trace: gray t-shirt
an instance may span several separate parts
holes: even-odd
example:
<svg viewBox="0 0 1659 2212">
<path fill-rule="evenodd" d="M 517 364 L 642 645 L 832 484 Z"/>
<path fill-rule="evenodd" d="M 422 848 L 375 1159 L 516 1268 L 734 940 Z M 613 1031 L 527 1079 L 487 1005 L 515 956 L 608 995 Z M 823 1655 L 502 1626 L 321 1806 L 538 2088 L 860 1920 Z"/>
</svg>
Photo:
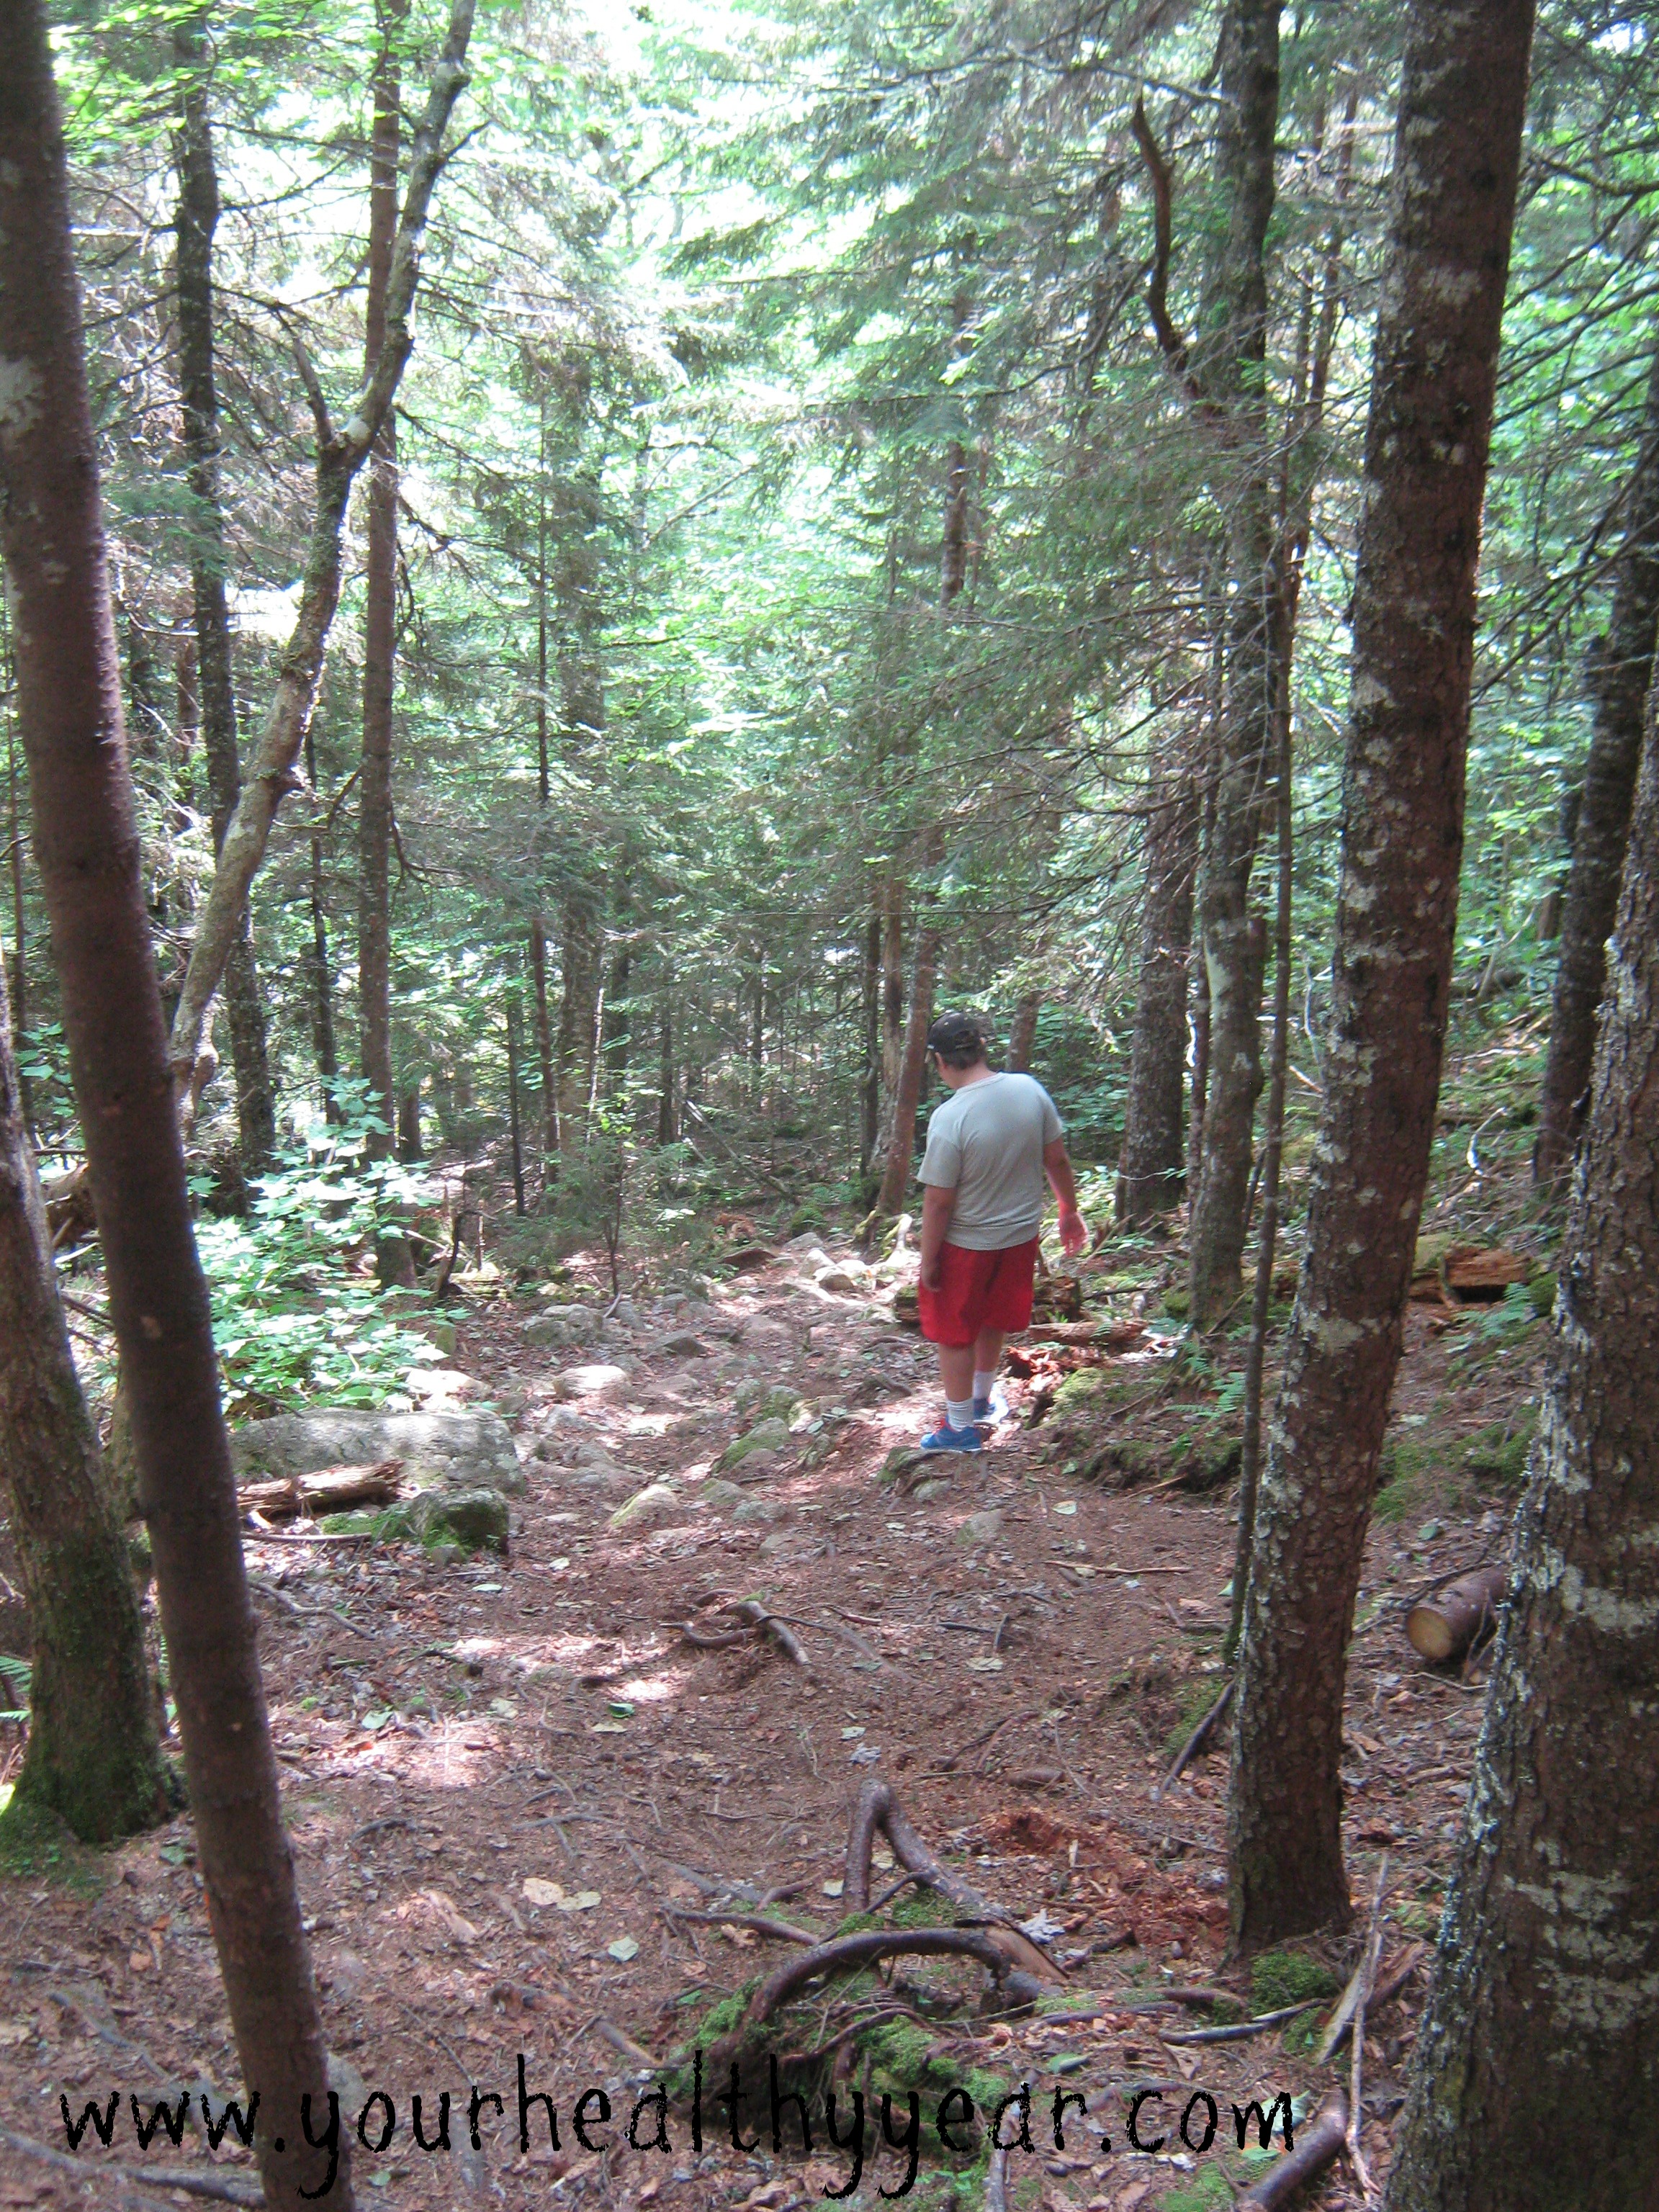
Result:
<svg viewBox="0 0 1659 2212">
<path fill-rule="evenodd" d="M 961 1087 L 931 1115 L 921 1177 L 924 1184 L 956 1189 L 957 1196 L 946 1241 L 969 1250 L 999 1250 L 1026 1242 L 1038 1234 L 1045 1200 L 1044 1147 L 1062 1134 L 1062 1122 L 1052 1101 L 1041 1085 L 1024 1073 L 999 1073 Z"/>
</svg>

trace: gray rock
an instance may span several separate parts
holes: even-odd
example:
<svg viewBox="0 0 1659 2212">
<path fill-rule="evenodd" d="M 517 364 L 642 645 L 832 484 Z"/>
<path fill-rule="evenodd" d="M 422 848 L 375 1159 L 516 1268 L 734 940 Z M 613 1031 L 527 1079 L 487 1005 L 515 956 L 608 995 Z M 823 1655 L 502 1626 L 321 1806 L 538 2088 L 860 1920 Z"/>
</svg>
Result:
<svg viewBox="0 0 1659 2212">
<path fill-rule="evenodd" d="M 659 1348 L 662 1356 L 676 1358 L 703 1358 L 708 1356 L 707 1348 L 693 1333 L 681 1332 L 665 1340 Z"/>
<path fill-rule="evenodd" d="M 756 1423 L 777 1419 L 787 1423 L 802 1402 L 799 1394 L 788 1385 L 766 1382 L 761 1378 L 750 1378 L 739 1386 L 733 1396 L 733 1409 L 740 1418 L 748 1418 Z"/>
<path fill-rule="evenodd" d="M 942 1478 L 933 1478 L 919 1483 L 911 1493 L 914 1501 L 920 1504 L 947 1493 L 951 1486 L 949 1480 Z"/>
<path fill-rule="evenodd" d="M 850 1296 L 857 1295 L 867 1286 L 867 1279 L 861 1269 L 855 1274 L 848 1266 L 829 1267 L 817 1273 L 814 1279 L 817 1288 L 830 1293 Z"/>
<path fill-rule="evenodd" d="M 532 1316 L 523 1326 L 524 1340 L 530 1344 L 552 1346 L 574 1346 L 590 1341 L 599 1334 L 599 1317 L 592 1309 L 579 1304 L 546 1311 Z"/>
<path fill-rule="evenodd" d="M 508 1549 L 509 1522 L 507 1501 L 497 1491 L 481 1487 L 459 1491 L 428 1491 L 392 1508 L 379 1520 L 382 1535 L 412 1537 L 429 1547 L 453 1547 L 469 1552 L 486 1550 L 506 1556 Z"/>
<path fill-rule="evenodd" d="M 776 1500 L 745 1494 L 732 1511 L 733 1524 L 746 1525 L 759 1523 L 769 1524 L 781 1517 L 784 1509 Z"/>
<path fill-rule="evenodd" d="M 755 1451 L 778 1451 L 787 1444 L 789 1434 L 787 1422 L 784 1419 L 774 1417 L 761 1420 L 746 1433 L 734 1439 L 728 1444 L 717 1464 L 722 1469 L 737 1465 Z"/>
<path fill-rule="evenodd" d="M 668 1482 L 651 1483 L 623 1503 L 610 1516 L 610 1527 L 617 1530 L 663 1519 L 679 1507 L 681 1501 L 678 1491 Z"/>
<path fill-rule="evenodd" d="M 977 1545 L 991 1542 L 1001 1533 L 1004 1517 L 999 1510 L 988 1509 L 970 1514 L 962 1522 L 956 1532 L 958 1541 L 968 1545 Z"/>
<path fill-rule="evenodd" d="M 416 1326 L 416 1332 L 428 1342 L 441 1358 L 453 1358 L 457 1352 L 457 1331 L 454 1324 L 448 1321 L 436 1317 L 420 1321 Z"/>
<path fill-rule="evenodd" d="M 700 1494 L 706 1504 L 717 1510 L 731 1510 L 745 1502 L 747 1494 L 738 1485 L 719 1478 L 711 1478 L 702 1485 Z"/>
<path fill-rule="evenodd" d="M 625 1386 L 629 1378 L 629 1370 L 623 1366 L 611 1364 L 592 1364 L 567 1369 L 557 1376 L 555 1386 L 560 1396 L 566 1399 L 613 1396 Z"/>
<path fill-rule="evenodd" d="M 233 1462 L 239 1480 L 296 1475 L 333 1466 L 371 1464 L 395 1455 L 404 1462 L 404 1480 L 418 1488 L 489 1489 L 511 1496 L 523 1492 L 526 1480 L 511 1434 L 496 1414 L 487 1413 L 388 1413 L 340 1408 L 283 1415 L 242 1425 L 231 1435 Z"/>
</svg>

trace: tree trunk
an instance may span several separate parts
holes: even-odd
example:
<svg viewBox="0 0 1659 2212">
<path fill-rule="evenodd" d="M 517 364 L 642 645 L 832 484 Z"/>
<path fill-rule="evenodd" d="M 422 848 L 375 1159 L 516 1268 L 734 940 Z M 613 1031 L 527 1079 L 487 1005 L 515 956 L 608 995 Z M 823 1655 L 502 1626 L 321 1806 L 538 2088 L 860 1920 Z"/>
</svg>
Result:
<svg viewBox="0 0 1659 2212">
<path fill-rule="evenodd" d="M 1562 914 L 1548 1053 L 1540 1103 L 1540 1124 L 1534 1159 L 1534 1181 L 1541 1186 L 1560 1179 L 1570 1164 L 1584 1112 L 1605 975 L 1605 948 L 1617 902 L 1659 622 L 1659 351 L 1656 345 L 1647 390 L 1640 452 L 1626 493 L 1626 532 L 1617 561 L 1607 638 L 1599 641 L 1593 664 L 1595 718 L 1574 829 L 1571 863 Z"/>
<path fill-rule="evenodd" d="M 522 1218 L 526 1212 L 519 1078 L 519 1018 L 516 1001 L 509 997 L 506 1009 L 506 1038 L 508 1089 L 510 1148 L 515 1213 Z"/>
<path fill-rule="evenodd" d="M 678 1117 L 675 1084 L 673 1006 L 673 974 L 672 963 L 666 961 L 658 998 L 659 1070 L 658 1144 L 664 1146 L 672 1145 L 678 1139 Z"/>
<path fill-rule="evenodd" d="M 100 1843 L 155 1825 L 170 1814 L 168 1776 L 161 1753 L 139 1605 L 113 1489 L 105 1476 L 58 1301 L 55 1263 L 17 1079 L 3 977 L 0 973 L 0 1471 L 28 1611 L 33 1650 L 28 1743 L 16 1795 L 54 1811 L 82 1839 Z"/>
<path fill-rule="evenodd" d="M 1042 999 L 1040 992 L 1031 991 L 1024 994 L 1018 1003 L 1011 1031 L 1006 1066 L 1012 1072 L 1029 1072 Z"/>
<path fill-rule="evenodd" d="M 1227 208 L 1227 228 L 1207 283 L 1203 328 L 1194 359 L 1200 389 L 1214 407 L 1230 465 L 1226 471 L 1228 605 L 1224 696 L 1212 827 L 1198 893 L 1201 944 L 1210 994 L 1208 1089 L 1190 1229 L 1192 1326 L 1207 1328 L 1233 1307 L 1240 1295 L 1256 1100 L 1261 1087 L 1259 1016 L 1265 960 L 1266 922 L 1250 906 L 1250 879 L 1271 775 L 1271 605 L 1275 533 L 1267 408 L 1265 236 L 1274 199 L 1280 0 L 1230 0 L 1220 35 L 1219 88 L 1226 104 L 1218 152 L 1218 177 Z"/>
<path fill-rule="evenodd" d="M 1146 820 L 1145 885 L 1131 1066 L 1125 1105 L 1125 1131 L 1115 1194 L 1118 1225 L 1133 1229 L 1180 1202 L 1185 1160 L 1183 1123 L 1188 967 L 1200 818 L 1199 797 L 1192 771 L 1165 763 L 1160 779 L 1165 787 Z"/>
<path fill-rule="evenodd" d="M 15 1018 L 15 1034 L 20 1043 L 27 1047 L 27 925 L 23 868 L 23 830 L 14 726 L 9 705 L 6 718 L 9 815 L 9 870 L 12 911 L 13 939 L 10 1000 Z M 0 633 L 4 638 L 4 658 L 0 671 L 9 696 L 15 685 L 3 591 L 0 591 Z M 25 1129 L 33 1133 L 35 1124 L 30 1081 L 18 1070 L 19 1095 Z"/>
<path fill-rule="evenodd" d="M 1264 1380 L 1279 1221 L 1282 1155 L 1288 1071 L 1293 928 L 1294 854 L 1291 672 L 1297 612 L 1319 466 L 1317 453 L 1339 303 L 1343 234 L 1340 213 L 1328 237 L 1321 303 L 1316 329 L 1311 290 L 1305 295 L 1299 327 L 1292 422 L 1281 461 L 1279 546 L 1275 564 L 1272 653 L 1277 830 L 1273 1010 L 1261 1175 L 1262 1210 L 1244 1377 L 1235 1570 L 1223 1661 L 1232 1664 L 1242 1632 L 1253 1554 L 1261 1455 Z M 1336 197 L 1339 210 L 1346 205 L 1351 179 L 1357 90 L 1350 89 L 1337 158 Z"/>
<path fill-rule="evenodd" d="M 860 1086 L 860 1142 L 859 1182 L 866 1203 L 875 1194 L 868 1186 L 875 1150 L 880 1105 L 881 1055 L 880 1050 L 882 919 L 878 902 L 872 910 L 866 928 L 862 1006 L 864 1065 Z"/>
<path fill-rule="evenodd" d="M 394 406 L 387 404 L 368 465 L 362 749 L 360 757 L 358 985 L 361 1064 L 368 1109 L 380 1125 L 368 1131 L 367 1150 L 370 1160 L 388 1160 L 396 1149 L 396 1097 L 391 1023 L 390 854 L 392 812 L 398 482 Z M 384 347 L 398 213 L 398 177 L 400 145 L 400 70 L 398 48 L 407 15 L 407 0 L 382 0 L 377 9 L 377 58 L 374 74 L 365 337 L 365 377 L 370 377 Z M 389 1219 L 376 1233 L 376 1270 L 382 1285 L 412 1287 L 416 1280 L 413 1251 L 405 1235 Z"/>
<path fill-rule="evenodd" d="M 333 984 L 327 939 L 324 855 L 325 831 L 319 826 L 310 832 L 308 888 L 312 938 L 309 957 L 313 1042 L 326 1123 L 338 1126 L 342 1113 L 337 1093 L 337 1060 L 333 1026 L 332 1003 Z M 314 793 L 318 786 L 314 748 L 312 734 L 307 731 L 306 747 L 307 778 Z"/>
<path fill-rule="evenodd" d="M 182 21 L 174 30 L 174 57 L 182 85 L 176 153 L 179 186 L 177 211 L 176 295 L 183 441 L 191 506 L 190 544 L 198 700 L 210 789 L 212 831 L 217 852 L 240 797 L 241 776 L 225 580 L 227 563 L 218 476 L 220 444 L 216 380 L 212 253 L 220 204 L 208 103 L 209 53 L 204 16 Z M 267 1040 L 249 916 L 245 907 L 228 957 L 224 981 L 237 1105 L 240 1159 L 245 1176 L 264 1173 L 275 1154 L 276 1118 Z"/>
<path fill-rule="evenodd" d="M 1513 1600 L 1500 1630 L 1459 1855 L 1442 1923 L 1437 1973 L 1422 2026 L 1386 2202 L 1396 2212 L 1626 2212 L 1653 2203 L 1659 2160 L 1659 1366 L 1654 1357 L 1655 1284 L 1659 1281 L 1659 747 L 1651 705 L 1580 1176 L 1573 1196 L 1533 1471 L 1516 1527 Z M 1592 2152 L 1564 2116 L 1606 2113 Z"/>
<path fill-rule="evenodd" d="M 417 1163 L 423 1158 L 419 1086 L 413 1084 L 400 1093 L 398 1112 L 397 1157 L 404 1165 Z"/>
<path fill-rule="evenodd" d="M 247 778 L 220 848 L 216 875 L 198 918 L 191 957 L 173 1022 L 169 1052 L 183 1118 L 193 1113 L 193 1082 L 209 1011 L 240 927 L 241 915 L 282 799 L 295 787 L 293 771 L 304 742 L 340 589 L 342 533 L 351 485 L 379 434 L 412 349 L 411 313 L 420 268 L 420 244 L 441 163 L 443 131 L 466 78 L 465 62 L 476 0 L 453 0 L 450 22 L 427 103 L 411 144 L 409 184 L 393 250 L 383 346 L 368 381 L 337 432 L 330 420 L 322 389 L 307 359 L 301 366 L 318 428 L 314 508 L 295 629 L 279 665 L 277 684 Z"/>
<path fill-rule="evenodd" d="M 261 2092 L 256 2151 L 268 2205 L 301 2212 L 321 2169 L 299 2125 L 301 2095 L 326 2109 L 326 2057 L 262 1691 L 204 1280 L 192 1240 L 185 1168 L 140 872 L 141 852 L 122 731 L 119 684 L 73 260 L 64 145 L 45 23 L 34 0 L 14 0 L 0 90 L 0 341 L 12 400 L 0 414 L 0 516 L 16 622 L 20 720 L 29 767 L 36 846 L 60 982 L 77 1107 L 96 1200 L 112 1313 L 131 1417 L 205 1894 L 245 2080 Z M 351 2203 L 347 2137 L 331 2206 Z"/>
<path fill-rule="evenodd" d="M 560 1148 L 559 1107 L 547 984 L 546 933 L 540 915 L 532 917 L 529 936 L 529 951 L 532 984 L 532 1001 L 539 1078 L 542 1088 L 544 1184 L 556 1173 Z"/>
<path fill-rule="evenodd" d="M 915 1126 L 927 1062 L 927 1035 L 931 1024 L 941 933 L 931 912 L 925 912 L 916 927 L 910 999 L 897 1082 L 895 1088 L 892 1126 L 874 1211 L 879 1216 L 896 1216 L 908 1194 L 913 1173 Z M 929 859 L 933 859 L 937 837 L 930 841 Z"/>
<path fill-rule="evenodd" d="M 593 1075 L 592 1051 L 599 978 L 599 948 L 592 915 L 580 896 L 565 902 L 562 935 L 562 989 L 557 1046 L 557 1082 L 562 1143 L 568 1149 L 574 1147 L 585 1126 Z"/>
<path fill-rule="evenodd" d="M 388 405 L 368 465 L 362 740 L 359 789 L 359 893 L 358 983 L 361 1062 L 368 1106 L 384 1126 L 368 1135 L 369 1158 L 389 1158 L 394 1146 L 395 1095 L 391 1030 L 390 853 L 392 807 L 398 483 L 395 409 Z M 380 0 L 377 9 L 377 57 L 373 77 L 364 374 L 371 376 L 384 343 L 392 249 L 397 228 L 400 123 L 399 42 L 406 18 L 408 0 Z"/>
<path fill-rule="evenodd" d="M 1247 1949 L 1349 1917 L 1339 1778 L 1346 1647 L 1412 1269 L 1441 1069 L 1461 851 L 1479 530 L 1532 28 L 1530 0 L 1418 0 L 1411 18 L 1396 136 L 1393 210 L 1374 362 L 1353 607 L 1354 645 L 1332 1014 L 1304 1267 L 1265 1469 L 1241 1656 L 1229 1813 L 1234 1936 Z"/>
</svg>

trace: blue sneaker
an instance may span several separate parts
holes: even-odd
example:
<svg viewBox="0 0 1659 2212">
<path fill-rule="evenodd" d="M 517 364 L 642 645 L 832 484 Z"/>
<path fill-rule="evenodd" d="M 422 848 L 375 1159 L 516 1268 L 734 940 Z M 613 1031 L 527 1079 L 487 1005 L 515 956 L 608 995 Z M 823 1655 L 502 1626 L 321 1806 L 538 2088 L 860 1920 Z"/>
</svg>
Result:
<svg viewBox="0 0 1659 2212">
<path fill-rule="evenodd" d="M 945 1422 L 936 1430 L 923 1436 L 918 1448 L 925 1452 L 943 1451 L 975 1452 L 983 1449 L 982 1441 L 976 1428 L 971 1426 L 956 1430 Z"/>
<path fill-rule="evenodd" d="M 1007 1419 L 1009 1412 L 1006 1398 L 1000 1388 L 995 1386 L 988 1397 L 975 1397 L 973 1401 L 973 1419 L 976 1425 L 994 1425 Z"/>
</svg>

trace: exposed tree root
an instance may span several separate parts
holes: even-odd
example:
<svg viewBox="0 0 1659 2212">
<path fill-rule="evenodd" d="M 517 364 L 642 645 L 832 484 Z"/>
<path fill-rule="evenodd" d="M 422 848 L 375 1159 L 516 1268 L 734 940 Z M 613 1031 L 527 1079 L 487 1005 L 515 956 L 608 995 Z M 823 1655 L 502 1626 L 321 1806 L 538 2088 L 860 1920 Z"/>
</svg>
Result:
<svg viewBox="0 0 1659 2212">
<path fill-rule="evenodd" d="M 698 1650 L 719 1650 L 761 1638 L 769 1638 L 789 1659 L 811 1672 L 811 1660 L 783 1619 L 771 1613 L 760 1601 L 752 1598 L 738 1601 L 721 1599 L 707 1601 L 701 1611 L 711 1607 L 734 1618 L 743 1625 L 732 1630 L 706 1631 L 688 1621 L 678 1625 L 682 1638 Z"/>
<path fill-rule="evenodd" d="M 1299 2131 L 1295 2150 L 1285 2154 L 1252 2188 L 1237 2200 L 1233 2212 L 1274 2212 L 1286 2205 L 1304 2185 L 1323 2172 L 1346 2146 L 1348 2112 L 1346 2097 L 1340 2087 L 1328 2092 L 1309 2125 Z"/>
<path fill-rule="evenodd" d="M 885 1834 L 903 1868 L 956 1907 L 967 1921 L 981 1924 L 1006 1965 L 1049 1985 L 1066 1979 L 1054 1960 L 969 1884 L 940 1864 L 899 1808 L 889 1784 L 872 1779 L 866 1783 L 854 1806 L 848 1833 L 843 1896 L 848 1911 L 860 1912 L 869 1910 L 872 1843 L 878 1828 Z"/>
</svg>

